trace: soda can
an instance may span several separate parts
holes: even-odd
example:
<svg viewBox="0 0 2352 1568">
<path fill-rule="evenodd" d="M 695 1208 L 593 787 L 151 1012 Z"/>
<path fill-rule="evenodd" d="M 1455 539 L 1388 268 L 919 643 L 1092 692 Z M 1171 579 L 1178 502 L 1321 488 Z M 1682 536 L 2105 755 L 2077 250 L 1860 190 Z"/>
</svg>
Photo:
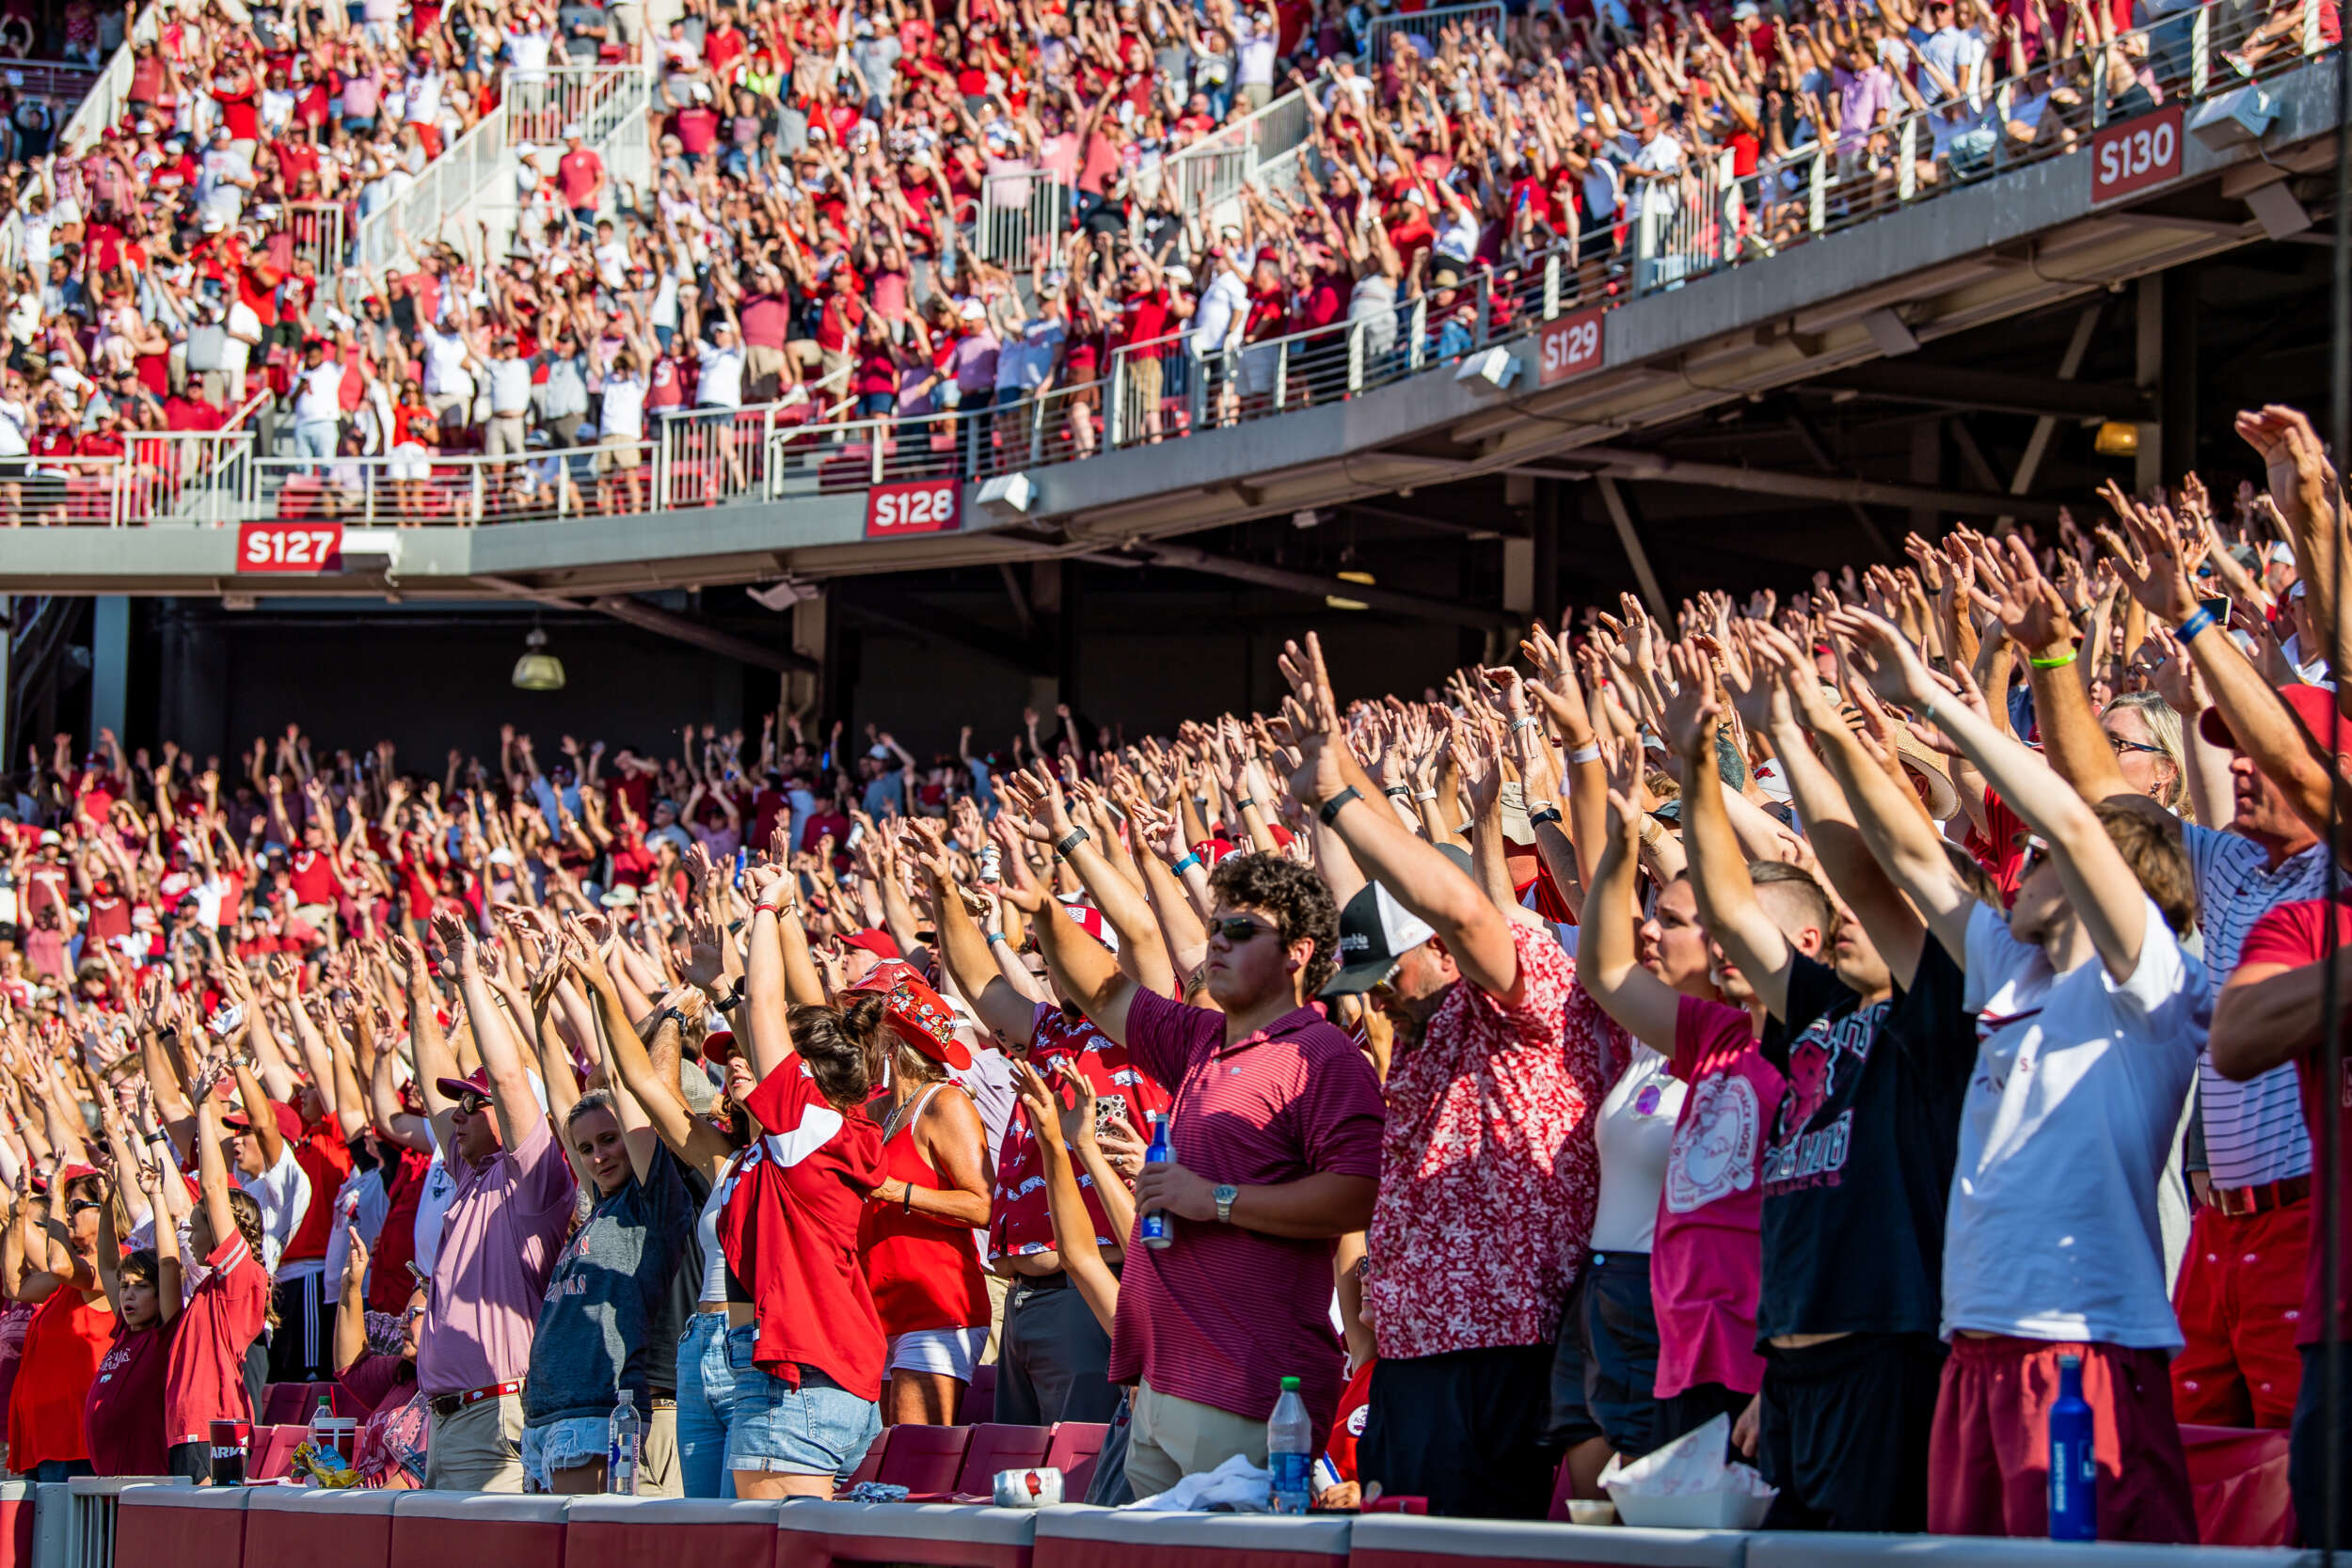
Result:
<svg viewBox="0 0 2352 1568">
<path fill-rule="evenodd" d="M 1034 1509 L 1059 1504 L 1063 1499 L 1063 1474 L 1057 1466 L 1000 1470 L 993 1477 L 993 1498 L 995 1506 L 1005 1508 Z"/>
<path fill-rule="evenodd" d="M 238 1486 L 246 1483 L 247 1456 L 252 1436 L 252 1422 L 242 1419 L 213 1419 L 210 1423 L 210 1460 L 212 1483 L 216 1486 Z"/>
</svg>

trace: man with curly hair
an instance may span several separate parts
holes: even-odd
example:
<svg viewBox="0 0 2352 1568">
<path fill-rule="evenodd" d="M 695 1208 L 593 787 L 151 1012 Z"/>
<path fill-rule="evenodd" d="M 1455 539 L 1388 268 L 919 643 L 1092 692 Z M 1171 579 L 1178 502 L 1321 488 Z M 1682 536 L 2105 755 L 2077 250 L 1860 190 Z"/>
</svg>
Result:
<svg viewBox="0 0 2352 1568">
<path fill-rule="evenodd" d="M 1126 1254 L 1108 1372 L 1111 1382 L 1134 1385 L 1127 1480 L 1138 1497 L 1241 1454 L 1266 1464 L 1266 1424 L 1286 1376 L 1298 1377 L 1305 1404 L 1320 1425 L 1336 1407 L 1343 1378 L 1342 1345 L 1329 1325 L 1336 1240 L 1367 1226 L 1377 1187 L 1383 1109 L 1380 1086 L 1363 1053 L 1309 1001 L 1335 971 L 1339 919 L 1331 894 L 1314 873 L 1277 854 L 1229 856 L 1210 878 L 1213 910 L 1204 970 L 1211 1008 L 1188 1006 L 1141 988 L 1074 920 L 1042 919 L 1035 926 L 1057 988 L 1172 1093 L 1170 1163 L 1146 1165 L 1135 1190 L 1137 1212 L 1171 1215 L 1173 1238 L 1166 1247 L 1132 1245 Z"/>
</svg>

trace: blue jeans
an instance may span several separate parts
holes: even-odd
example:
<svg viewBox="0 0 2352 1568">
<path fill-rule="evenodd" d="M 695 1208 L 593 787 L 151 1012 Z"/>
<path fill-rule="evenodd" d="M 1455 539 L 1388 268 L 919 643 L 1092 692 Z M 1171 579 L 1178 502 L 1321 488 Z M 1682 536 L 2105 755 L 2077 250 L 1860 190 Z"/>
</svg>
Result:
<svg viewBox="0 0 2352 1568">
<path fill-rule="evenodd" d="M 726 1357 L 735 1381 L 734 1418 L 729 1428 L 729 1469 L 802 1477 L 829 1476 L 843 1483 L 855 1472 L 881 1431 L 877 1402 L 852 1395 L 814 1367 L 800 1364 L 797 1387 L 753 1364 L 756 1332 L 749 1325 L 729 1332 Z"/>
<path fill-rule="evenodd" d="M 727 1359 L 728 1318 L 723 1312 L 699 1312 L 691 1317 L 679 1341 L 676 1361 L 676 1436 L 680 1481 L 686 1497 L 732 1497 L 736 1496 L 732 1474 L 727 1465 L 728 1431 L 735 1402 L 734 1377 Z M 740 1333 L 755 1338 L 755 1325 L 747 1325 Z"/>
<path fill-rule="evenodd" d="M 305 420 L 294 425 L 294 438 L 297 456 L 321 463 L 327 462 L 335 458 L 339 429 L 338 420 Z"/>
<path fill-rule="evenodd" d="M 31 1478 L 37 1482 L 58 1483 L 78 1476 L 91 1476 L 95 1474 L 92 1463 L 87 1460 L 47 1460 L 37 1463 Z"/>
</svg>

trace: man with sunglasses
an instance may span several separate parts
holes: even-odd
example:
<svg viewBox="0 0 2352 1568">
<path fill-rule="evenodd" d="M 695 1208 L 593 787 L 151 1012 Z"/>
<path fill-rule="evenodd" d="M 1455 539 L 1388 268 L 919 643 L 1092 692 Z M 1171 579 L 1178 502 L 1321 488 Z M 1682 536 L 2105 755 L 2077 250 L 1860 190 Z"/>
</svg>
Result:
<svg viewBox="0 0 2352 1568">
<path fill-rule="evenodd" d="M 519 1493 L 525 1484 L 518 1451 L 523 1431 L 522 1389 L 542 1298 L 570 1217 L 576 1184 L 568 1160 L 550 1130 L 544 1104 L 483 978 L 475 934 L 457 921 L 442 915 L 435 927 L 454 963 L 482 1065 L 462 1077 L 437 1013 L 438 998 L 419 948 L 396 938 L 394 952 L 405 973 L 410 1027 L 421 1089 L 439 1155 L 457 1175 L 442 1226 L 418 1348 L 418 1382 L 432 1405 L 426 1486 L 435 1489 Z"/>
</svg>

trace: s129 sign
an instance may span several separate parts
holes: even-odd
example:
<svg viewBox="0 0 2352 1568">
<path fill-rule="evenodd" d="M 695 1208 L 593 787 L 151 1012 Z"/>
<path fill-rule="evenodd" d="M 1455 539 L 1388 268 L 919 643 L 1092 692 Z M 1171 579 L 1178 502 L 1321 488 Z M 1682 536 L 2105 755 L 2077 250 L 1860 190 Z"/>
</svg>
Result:
<svg viewBox="0 0 2352 1568">
<path fill-rule="evenodd" d="M 2177 105 L 2104 127 L 2094 135 L 2090 157 L 2091 200 L 2095 204 L 2122 198 L 2177 179 L 2183 171 L 2184 111 Z"/>
<path fill-rule="evenodd" d="M 961 485 L 950 479 L 881 484 L 869 490 L 864 535 L 868 538 L 885 538 L 955 531 L 959 527 Z"/>
<path fill-rule="evenodd" d="M 1549 386 L 1598 369 L 1602 361 L 1604 311 L 1597 307 L 1554 319 L 1543 326 L 1540 337 L 1540 365 L 1539 385 Z"/>
</svg>

